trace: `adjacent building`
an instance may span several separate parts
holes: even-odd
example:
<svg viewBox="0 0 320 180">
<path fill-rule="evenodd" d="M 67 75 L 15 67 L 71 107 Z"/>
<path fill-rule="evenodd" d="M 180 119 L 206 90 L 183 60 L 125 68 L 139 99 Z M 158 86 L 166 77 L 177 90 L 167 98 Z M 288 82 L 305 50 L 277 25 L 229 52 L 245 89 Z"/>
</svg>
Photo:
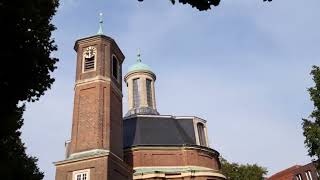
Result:
<svg viewBox="0 0 320 180">
<path fill-rule="evenodd" d="M 279 172 L 273 175 L 266 179 L 268 180 L 316 180 L 320 179 L 319 172 L 317 172 L 316 168 L 314 163 L 308 163 L 310 164 L 302 165 L 295 165 Z"/>
</svg>

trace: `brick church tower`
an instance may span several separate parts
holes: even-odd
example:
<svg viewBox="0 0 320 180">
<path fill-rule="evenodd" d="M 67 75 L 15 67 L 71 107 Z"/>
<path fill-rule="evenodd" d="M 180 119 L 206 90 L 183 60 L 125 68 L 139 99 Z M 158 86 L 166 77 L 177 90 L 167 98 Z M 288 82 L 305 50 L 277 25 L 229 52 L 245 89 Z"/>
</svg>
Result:
<svg viewBox="0 0 320 180">
<path fill-rule="evenodd" d="M 76 74 L 74 102 L 71 141 L 66 144 L 66 159 L 55 163 L 56 169 L 56 180 L 125 180 L 132 179 L 132 170 L 123 160 L 123 133 L 122 102 L 122 64 L 125 57 L 116 43 L 113 39 L 102 34 L 102 20 L 100 20 L 100 28 L 97 35 L 77 40 L 75 44 L 74 48 L 77 53 Z"/>
</svg>

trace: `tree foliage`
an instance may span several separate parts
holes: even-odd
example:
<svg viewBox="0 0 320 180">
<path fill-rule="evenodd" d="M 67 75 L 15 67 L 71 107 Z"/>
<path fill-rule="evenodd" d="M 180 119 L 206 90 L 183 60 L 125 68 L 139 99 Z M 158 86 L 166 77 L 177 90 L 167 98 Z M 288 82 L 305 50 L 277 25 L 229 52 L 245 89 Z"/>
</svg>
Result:
<svg viewBox="0 0 320 180">
<path fill-rule="evenodd" d="M 25 152 L 25 147 L 20 138 L 21 133 L 20 130 L 23 124 L 23 112 L 25 108 L 24 102 L 29 101 L 36 101 L 42 96 L 47 89 L 49 89 L 54 81 L 50 74 L 56 68 L 55 63 L 59 60 L 50 56 L 57 48 L 50 34 L 56 28 L 51 24 L 51 20 L 58 6 L 58 0 L 0 0 L 0 22 L 1 26 L 0 31 L 0 58 L 1 62 L 0 79 L 0 118 L 1 122 L 0 131 L 0 163 L 1 179 L 8 179 L 12 180 L 19 179 L 30 179 L 34 180 L 43 178 L 43 174 L 36 165 L 37 159 L 29 156 Z"/>
<path fill-rule="evenodd" d="M 178 2 L 183 4 L 187 4 L 191 5 L 193 8 L 197 8 L 200 11 L 208 10 L 211 9 L 212 6 L 217 6 L 219 5 L 221 0 L 168 0 L 172 2 L 172 4 L 175 4 L 176 1 L 180 1 Z M 271 2 L 273 0 L 262 0 L 265 1 Z M 137 0 L 141 2 L 144 0 Z"/>
<path fill-rule="evenodd" d="M 315 86 L 308 89 L 310 96 L 311 100 L 312 100 L 314 105 L 314 109 L 309 117 L 310 119 L 303 119 L 303 133 L 305 137 L 305 144 L 308 149 L 308 152 L 309 156 L 313 157 L 317 165 L 318 169 L 320 169 L 320 68 L 317 66 L 313 66 L 311 73 L 310 73 L 313 77 L 313 81 L 315 82 Z"/>
<path fill-rule="evenodd" d="M 251 165 L 249 164 L 244 165 L 236 163 L 230 163 L 226 160 L 225 159 L 221 159 L 221 167 L 222 173 L 226 176 L 228 180 L 263 180 L 265 175 L 267 174 L 267 172 L 266 168 L 261 167 L 256 164 Z"/>
<path fill-rule="evenodd" d="M 42 179 L 44 175 L 39 169 L 37 166 L 37 158 L 29 156 L 25 153 L 25 149 L 24 145 L 21 141 L 20 137 L 20 133 L 17 129 L 17 131 L 13 132 L 6 136 L 0 139 L 0 165 L 1 177 L 6 180 L 36 180 Z M 25 106 L 23 106 L 19 108 L 17 113 L 13 114 L 19 116 L 9 120 L 18 120 L 17 127 L 21 127 L 23 123 L 22 114 Z"/>
</svg>

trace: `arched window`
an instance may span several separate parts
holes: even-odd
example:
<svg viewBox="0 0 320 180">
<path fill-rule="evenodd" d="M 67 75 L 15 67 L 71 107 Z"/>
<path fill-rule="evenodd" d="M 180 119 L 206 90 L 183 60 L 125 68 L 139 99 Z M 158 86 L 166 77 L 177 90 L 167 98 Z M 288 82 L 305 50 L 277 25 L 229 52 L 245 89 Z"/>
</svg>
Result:
<svg viewBox="0 0 320 180">
<path fill-rule="evenodd" d="M 139 78 L 135 79 L 133 79 L 133 104 L 134 108 L 138 108 L 140 105 L 140 101 L 139 86 Z"/>
<path fill-rule="evenodd" d="M 199 139 L 199 142 L 201 146 L 207 146 L 205 135 L 205 129 L 203 123 L 197 123 L 197 127 Z"/>
<path fill-rule="evenodd" d="M 146 82 L 146 87 L 147 99 L 147 103 L 149 107 L 152 106 L 152 97 L 151 82 L 153 82 L 149 79 L 147 79 Z"/>
<path fill-rule="evenodd" d="M 114 78 L 118 79 L 119 73 L 119 68 L 118 61 L 116 57 L 116 56 L 113 55 L 112 58 L 112 73 Z"/>
</svg>

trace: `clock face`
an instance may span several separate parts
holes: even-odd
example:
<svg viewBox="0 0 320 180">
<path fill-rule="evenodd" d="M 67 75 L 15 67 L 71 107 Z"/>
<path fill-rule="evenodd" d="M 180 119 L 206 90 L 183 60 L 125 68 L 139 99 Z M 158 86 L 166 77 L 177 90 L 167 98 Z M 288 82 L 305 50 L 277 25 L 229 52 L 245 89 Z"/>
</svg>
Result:
<svg viewBox="0 0 320 180">
<path fill-rule="evenodd" d="M 91 58 L 95 56 L 96 54 L 96 48 L 92 46 L 91 46 L 87 48 L 86 49 L 84 53 L 84 57 L 87 58 Z"/>
</svg>

